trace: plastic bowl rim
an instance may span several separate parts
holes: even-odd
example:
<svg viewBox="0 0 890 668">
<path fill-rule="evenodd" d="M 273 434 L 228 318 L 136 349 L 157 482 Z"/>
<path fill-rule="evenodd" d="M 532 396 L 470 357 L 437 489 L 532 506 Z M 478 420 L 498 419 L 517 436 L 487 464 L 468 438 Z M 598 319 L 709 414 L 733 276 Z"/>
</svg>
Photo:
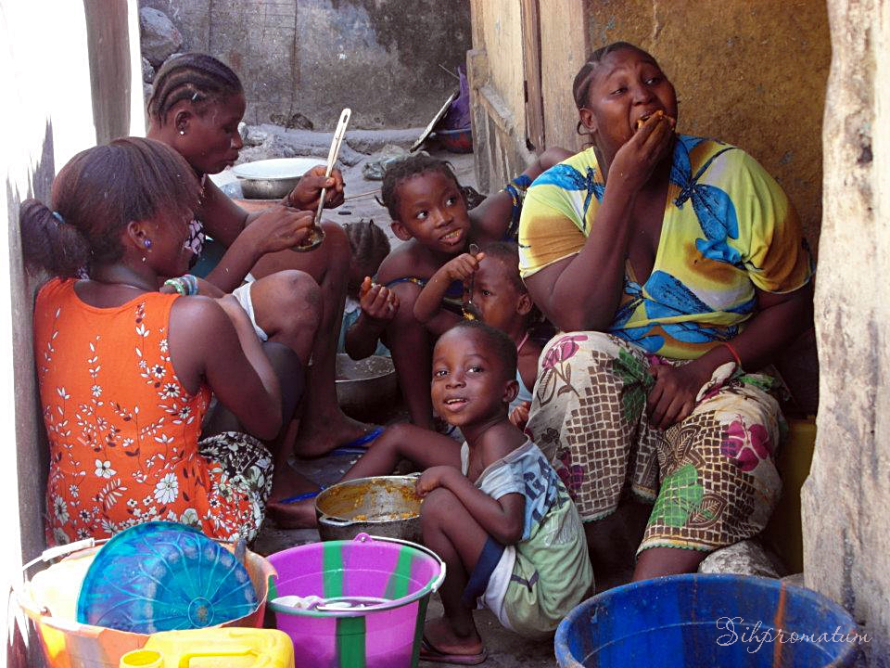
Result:
<svg viewBox="0 0 890 668">
<path fill-rule="evenodd" d="M 736 582 L 740 579 L 754 581 L 757 585 L 779 590 L 784 589 L 793 591 L 810 602 L 827 608 L 840 616 L 849 618 L 851 626 L 844 630 L 846 634 L 858 630 L 859 626 L 848 612 L 835 601 L 813 590 L 772 578 L 761 576 L 730 574 L 718 574 L 684 573 L 656 578 L 640 582 L 631 582 L 599 593 L 583 601 L 573 608 L 559 624 L 554 637 L 554 647 L 557 660 L 570 659 L 579 666 L 583 665 L 570 652 L 568 638 L 570 630 L 584 613 L 599 602 L 624 593 L 630 590 L 657 583 L 672 582 L 694 582 L 698 580 Z M 848 644 L 834 660 L 852 657 L 859 650 L 853 642 Z"/>
<path fill-rule="evenodd" d="M 339 611 L 330 611 L 320 612 L 312 610 L 302 610 L 274 603 L 274 599 L 266 602 L 274 612 L 287 615 L 321 618 L 346 617 L 361 617 L 373 613 L 391 610 L 409 605 L 438 590 L 446 576 L 446 564 L 434 551 L 420 544 L 409 541 L 381 536 L 365 534 L 360 534 L 351 540 L 326 541 L 324 545 L 334 545 L 351 544 L 357 542 L 364 544 L 369 540 L 377 542 L 393 543 L 412 548 L 434 559 L 440 566 L 439 574 L 418 591 L 387 603 L 359 609 L 350 609 Z M 298 545 L 273 554 L 267 557 L 277 571 L 281 570 L 270 560 L 273 556 L 305 548 L 316 544 Z"/>
</svg>

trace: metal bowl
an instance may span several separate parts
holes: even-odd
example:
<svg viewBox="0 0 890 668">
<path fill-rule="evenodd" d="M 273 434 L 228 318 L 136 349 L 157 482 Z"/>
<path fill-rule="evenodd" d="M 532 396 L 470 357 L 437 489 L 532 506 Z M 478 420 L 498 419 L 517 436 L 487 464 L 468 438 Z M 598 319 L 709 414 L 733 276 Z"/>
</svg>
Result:
<svg viewBox="0 0 890 668">
<path fill-rule="evenodd" d="M 298 157 L 261 160 L 237 165 L 231 170 L 239 179 L 244 199 L 280 199 L 292 191 L 299 181 L 303 174 L 313 167 L 319 165 L 318 159 L 312 158 Z"/>
<path fill-rule="evenodd" d="M 414 493 L 416 476 L 380 476 L 352 480 L 333 485 L 318 495 L 315 503 L 319 534 L 322 540 L 349 540 L 362 533 L 419 542 L 421 538 L 420 515 L 421 499 Z"/>
<path fill-rule="evenodd" d="M 391 408 L 398 398 L 398 391 L 396 375 L 393 363 L 390 357 L 374 355 L 362 360 L 352 360 L 346 353 L 338 353 L 336 363 L 336 390 L 339 405 L 346 414 L 361 420 L 374 419 L 381 411 Z"/>
</svg>

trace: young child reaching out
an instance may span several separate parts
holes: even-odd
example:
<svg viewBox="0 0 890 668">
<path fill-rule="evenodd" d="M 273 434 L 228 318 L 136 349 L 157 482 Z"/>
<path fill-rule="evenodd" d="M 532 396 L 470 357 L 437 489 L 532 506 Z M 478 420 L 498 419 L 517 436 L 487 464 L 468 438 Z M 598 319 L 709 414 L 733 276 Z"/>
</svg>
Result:
<svg viewBox="0 0 890 668">
<path fill-rule="evenodd" d="M 447 576 L 440 592 L 446 616 L 427 622 L 421 659 L 441 662 L 480 663 L 486 655 L 472 615 L 473 607 L 489 607 L 505 627 L 527 637 L 543 637 L 554 631 L 560 620 L 590 592 L 594 581 L 581 522 L 563 484 L 538 447 L 507 419 L 507 407 L 516 395 L 516 344 L 504 333 L 475 320 L 459 324 L 441 336 L 434 350 L 432 397 L 437 412 L 464 434 L 467 440 L 462 446 L 444 436 L 404 423 L 388 430 L 345 476 L 345 480 L 390 473 L 402 457 L 426 469 L 417 482 L 417 492 L 425 498 L 422 507 L 423 542 L 441 556 L 447 565 Z"/>
<path fill-rule="evenodd" d="M 351 254 L 346 301 L 338 345 L 338 352 L 354 352 L 346 348 L 346 333 L 362 316 L 381 319 L 387 322 L 392 319 L 398 307 L 398 301 L 390 290 L 372 283 L 382 262 L 390 252 L 391 247 L 385 231 L 372 221 L 349 224 L 343 226 L 350 248 Z M 371 354 L 389 355 L 389 351 L 381 341 L 370 351 L 363 355 L 361 350 L 353 358 L 361 359 Z"/>
<path fill-rule="evenodd" d="M 361 317 L 346 335 L 346 349 L 354 357 L 370 353 L 382 335 L 391 350 L 399 381 L 412 423 L 432 429 L 432 408 L 428 392 L 431 343 L 442 333 L 461 320 L 463 285 L 458 281 L 448 287 L 445 301 L 449 306 L 425 323 L 418 322 L 414 315 L 414 303 L 424 286 L 445 263 L 467 250 L 470 242 L 483 243 L 503 239 L 519 205 L 515 185 L 489 198 L 472 212 L 468 212 L 462 189 L 448 163 L 422 154 L 417 154 L 396 163 L 386 171 L 381 195 L 392 219 L 392 230 L 397 237 L 405 242 L 385 259 L 379 270 L 379 282 L 393 293 L 398 302 L 391 319 Z M 550 149 L 523 173 L 524 181 L 529 181 L 570 154 L 562 149 Z"/>
<path fill-rule="evenodd" d="M 474 317 L 508 335 L 516 346 L 518 357 L 516 379 L 520 390 L 510 406 L 510 421 L 524 429 L 531 403 L 541 345 L 531 337 L 531 327 L 535 309 L 527 290 L 519 275 L 517 245 L 510 242 L 493 242 L 483 245 L 481 252 L 474 256 L 467 252 L 451 260 L 436 272 L 421 292 L 414 305 L 414 316 L 420 323 L 426 323 L 441 310 L 445 287 L 456 281 L 463 281 Z"/>
</svg>

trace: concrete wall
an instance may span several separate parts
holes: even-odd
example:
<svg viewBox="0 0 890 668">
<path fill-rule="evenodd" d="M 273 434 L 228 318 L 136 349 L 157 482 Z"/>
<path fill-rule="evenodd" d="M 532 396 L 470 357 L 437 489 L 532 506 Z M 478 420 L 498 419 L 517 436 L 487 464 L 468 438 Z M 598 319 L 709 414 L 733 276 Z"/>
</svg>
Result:
<svg viewBox="0 0 890 668">
<path fill-rule="evenodd" d="M 831 48 L 825 0 L 732 0 L 703 3 L 699 0 L 673 0 L 668 4 L 647 0 L 588 0 L 588 27 L 591 50 L 617 40 L 633 42 L 654 54 L 676 87 L 680 104 L 679 132 L 715 137 L 743 148 L 761 162 L 782 185 L 800 213 L 808 239 L 815 249 L 818 241 L 821 216 L 822 157 L 821 128 Z"/>
<path fill-rule="evenodd" d="M 141 0 L 141 4 L 165 11 L 180 30 L 185 41 L 184 50 L 208 52 L 232 66 L 244 82 L 248 103 L 246 119 L 249 123 L 270 122 L 270 114 L 303 114 L 319 129 L 334 129 L 342 107 L 349 106 L 353 111 L 351 127 L 372 129 L 425 126 L 457 86 L 457 80 L 441 69 L 440 64 L 452 71 L 464 62 L 470 43 L 469 5 L 465 2 L 442 2 L 436 0 L 182 0 Z"/>
<path fill-rule="evenodd" d="M 833 54 L 823 132 L 825 173 L 820 263 L 816 297 L 816 317 L 821 373 L 821 397 L 816 450 L 811 472 L 802 494 L 804 529 L 804 560 L 806 583 L 844 605 L 861 622 L 872 639 L 866 646 L 872 667 L 890 666 L 890 477 L 890 304 L 882 292 L 890 255 L 890 93 L 885 84 L 890 73 L 890 0 L 832 0 L 829 5 Z"/>
</svg>

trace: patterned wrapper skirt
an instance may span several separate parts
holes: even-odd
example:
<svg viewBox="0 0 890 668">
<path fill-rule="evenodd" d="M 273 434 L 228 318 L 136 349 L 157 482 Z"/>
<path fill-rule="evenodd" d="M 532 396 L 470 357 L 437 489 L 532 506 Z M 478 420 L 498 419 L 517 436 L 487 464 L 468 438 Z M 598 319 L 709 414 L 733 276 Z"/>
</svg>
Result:
<svg viewBox="0 0 890 668">
<path fill-rule="evenodd" d="M 683 364 L 653 355 L 615 336 L 596 332 L 574 332 L 555 336 L 542 353 L 527 432 L 550 459 L 569 490 L 584 521 L 600 520 L 615 511 L 626 492 L 654 504 L 639 551 L 654 547 L 671 547 L 711 551 L 754 536 L 764 528 L 781 493 L 781 483 L 773 457 L 784 426 L 774 393 L 780 385 L 767 374 L 718 373 L 700 394 L 692 415 L 663 432 L 647 424 L 646 399 L 654 380 L 648 371 L 651 364 Z"/>
</svg>

